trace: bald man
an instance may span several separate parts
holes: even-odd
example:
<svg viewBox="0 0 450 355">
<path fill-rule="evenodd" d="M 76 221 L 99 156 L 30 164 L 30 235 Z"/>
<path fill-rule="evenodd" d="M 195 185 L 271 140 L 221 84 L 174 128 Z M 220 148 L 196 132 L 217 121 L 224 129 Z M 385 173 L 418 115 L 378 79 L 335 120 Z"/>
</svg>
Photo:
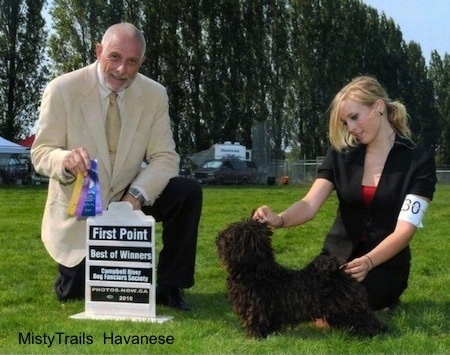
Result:
<svg viewBox="0 0 450 355">
<path fill-rule="evenodd" d="M 67 215 L 67 207 L 73 191 L 76 176 L 80 173 L 86 176 L 91 168 L 91 159 L 96 159 L 103 206 L 107 207 L 113 201 L 128 201 L 136 209 L 153 216 L 157 222 L 161 221 L 163 228 L 162 236 L 163 246 L 159 256 L 157 270 L 157 303 L 183 310 L 191 310 L 183 298 L 182 290 L 193 286 L 198 228 L 202 205 L 202 188 L 195 180 L 179 177 L 179 156 L 175 150 L 168 110 L 168 97 L 165 87 L 138 72 L 145 59 L 146 45 L 143 35 L 133 24 L 121 23 L 112 26 L 105 32 L 101 42 L 96 45 L 96 62 L 83 68 L 57 77 L 47 85 L 42 98 L 38 130 L 31 151 L 32 162 L 37 172 L 50 177 L 47 197 L 42 224 L 42 239 L 48 253 L 58 263 L 58 273 L 54 288 L 59 301 L 84 297 L 85 287 L 86 219 Z M 106 114 L 111 94 L 116 98 L 120 119 L 119 123 L 120 131 L 115 149 L 110 148 L 106 131 Z"/>
</svg>

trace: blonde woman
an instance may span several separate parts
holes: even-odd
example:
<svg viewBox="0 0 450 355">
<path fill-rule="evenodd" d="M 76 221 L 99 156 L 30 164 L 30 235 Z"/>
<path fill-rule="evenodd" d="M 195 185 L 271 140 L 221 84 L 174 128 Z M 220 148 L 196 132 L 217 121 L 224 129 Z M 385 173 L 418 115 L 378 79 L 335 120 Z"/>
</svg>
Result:
<svg viewBox="0 0 450 355">
<path fill-rule="evenodd" d="M 339 203 L 334 223 L 325 237 L 322 253 L 340 256 L 346 260 L 344 271 L 364 285 L 367 291 L 371 307 L 376 310 L 398 305 L 400 297 L 407 287 L 411 257 L 409 244 L 418 227 L 422 227 L 422 219 L 435 190 L 436 179 L 434 155 L 432 150 L 419 147 L 413 142 L 408 124 L 409 117 L 404 105 L 389 98 L 385 90 L 374 77 L 362 76 L 354 79 L 339 91 L 330 105 L 329 134 L 331 145 L 318 172 L 317 178 L 308 192 L 304 197 L 280 213 L 275 213 L 269 206 L 261 206 L 254 214 L 253 219 L 268 223 L 272 228 L 291 227 L 301 225 L 313 219 L 332 192 L 336 190 Z M 325 315 L 318 315 L 322 320 Z"/>
</svg>

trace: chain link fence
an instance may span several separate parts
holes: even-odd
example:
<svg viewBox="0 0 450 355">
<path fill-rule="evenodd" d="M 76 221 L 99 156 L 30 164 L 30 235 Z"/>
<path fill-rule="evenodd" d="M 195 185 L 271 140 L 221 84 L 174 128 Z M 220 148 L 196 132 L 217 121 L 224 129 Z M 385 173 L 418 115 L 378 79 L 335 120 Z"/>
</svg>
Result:
<svg viewBox="0 0 450 355">
<path fill-rule="evenodd" d="M 436 173 L 438 182 L 443 183 L 450 183 L 450 166 L 437 166 Z"/>
<path fill-rule="evenodd" d="M 266 159 L 261 159 L 259 163 L 254 160 L 258 169 L 258 177 L 256 182 L 259 184 L 266 184 L 270 185 L 277 184 L 297 184 L 313 182 L 316 177 L 318 169 L 323 161 L 324 157 L 317 157 L 316 159 L 292 161 L 282 160 L 271 160 L 263 161 Z M 437 178 L 439 183 L 450 183 L 450 166 L 438 166 L 436 170 Z M 188 159 L 182 159 L 182 161 L 188 161 Z M 191 170 L 195 167 L 191 167 L 187 170 Z"/>
</svg>

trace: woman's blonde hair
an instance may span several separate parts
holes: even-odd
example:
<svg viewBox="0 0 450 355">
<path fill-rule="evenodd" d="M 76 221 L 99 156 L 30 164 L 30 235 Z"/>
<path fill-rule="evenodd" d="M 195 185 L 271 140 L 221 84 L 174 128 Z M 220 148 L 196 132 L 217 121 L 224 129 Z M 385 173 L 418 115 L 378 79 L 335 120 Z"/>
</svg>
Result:
<svg viewBox="0 0 450 355">
<path fill-rule="evenodd" d="M 387 119 L 389 123 L 398 135 L 411 140 L 411 132 L 409 126 L 409 116 L 404 105 L 397 101 L 390 100 L 386 91 L 375 78 L 368 76 L 360 76 L 353 79 L 336 94 L 328 110 L 330 114 L 329 121 L 329 137 L 331 144 L 336 150 L 341 151 L 349 147 L 355 146 L 359 143 L 354 136 L 349 133 L 340 118 L 342 107 L 345 100 L 351 100 L 368 107 L 372 106 L 377 100 L 383 100 L 387 109 Z"/>
</svg>

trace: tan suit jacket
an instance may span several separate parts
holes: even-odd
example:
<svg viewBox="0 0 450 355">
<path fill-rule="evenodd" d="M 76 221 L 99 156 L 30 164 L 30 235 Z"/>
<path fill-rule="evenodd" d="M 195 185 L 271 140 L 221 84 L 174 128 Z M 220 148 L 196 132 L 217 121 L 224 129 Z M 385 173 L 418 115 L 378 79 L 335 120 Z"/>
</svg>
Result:
<svg viewBox="0 0 450 355">
<path fill-rule="evenodd" d="M 37 172 L 50 177 L 47 197 L 42 224 L 42 239 L 49 254 L 59 263 L 68 267 L 76 266 L 85 256 L 86 219 L 73 217 L 67 214 L 67 206 L 72 194 L 75 179 L 63 170 L 63 159 L 71 149 L 82 147 L 86 148 L 91 158 L 98 160 L 98 170 L 102 196 L 103 210 L 107 209 L 109 202 L 120 200 L 127 186 L 132 183 L 144 189 L 152 204 L 163 190 L 171 178 L 179 174 L 179 157 L 175 150 L 168 112 L 168 98 L 165 88 L 156 82 L 140 74 L 126 90 L 123 103 L 122 124 L 114 171 L 111 171 L 102 107 L 97 78 L 97 62 L 84 68 L 63 75 L 51 81 L 45 89 L 42 99 L 38 130 L 31 151 L 32 162 Z M 145 168 L 141 168 L 144 157 L 149 165 Z"/>
</svg>

